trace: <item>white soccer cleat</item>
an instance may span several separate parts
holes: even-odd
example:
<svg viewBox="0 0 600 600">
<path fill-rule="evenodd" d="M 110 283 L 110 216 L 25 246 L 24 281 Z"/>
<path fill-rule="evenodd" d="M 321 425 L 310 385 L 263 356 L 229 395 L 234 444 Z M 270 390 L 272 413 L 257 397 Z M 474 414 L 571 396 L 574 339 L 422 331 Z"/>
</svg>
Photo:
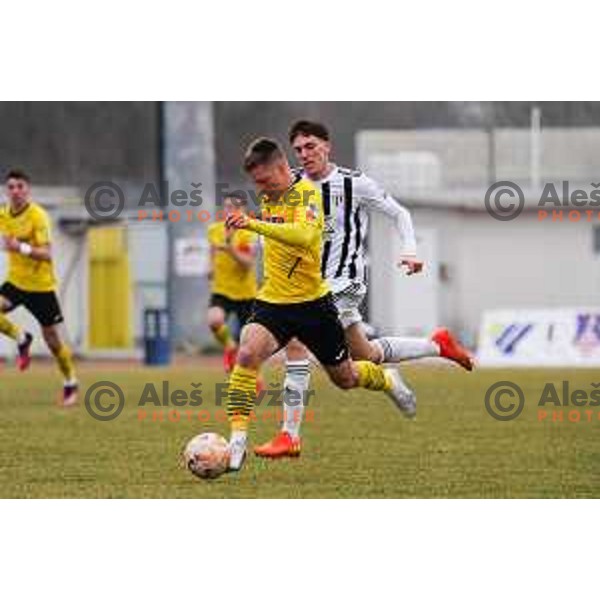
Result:
<svg viewBox="0 0 600 600">
<path fill-rule="evenodd" d="M 396 369 L 388 368 L 390 369 L 385 369 L 386 377 L 388 377 L 392 385 L 391 389 L 385 393 L 392 399 L 392 400 L 396 406 L 400 409 L 405 416 L 412 419 L 416 417 L 416 395 L 404 382 L 398 371 Z"/>
<path fill-rule="evenodd" d="M 235 440 L 231 440 L 229 446 L 229 471 L 239 471 L 242 467 L 246 458 L 247 452 L 247 444 L 245 440 L 239 439 Z"/>
</svg>

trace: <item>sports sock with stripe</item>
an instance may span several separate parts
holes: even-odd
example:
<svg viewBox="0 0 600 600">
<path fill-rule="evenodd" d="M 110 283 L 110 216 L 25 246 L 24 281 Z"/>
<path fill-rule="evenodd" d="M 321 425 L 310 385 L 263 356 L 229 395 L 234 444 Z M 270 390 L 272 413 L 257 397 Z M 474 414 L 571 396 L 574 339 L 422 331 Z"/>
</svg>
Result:
<svg viewBox="0 0 600 600">
<path fill-rule="evenodd" d="M 228 325 L 224 323 L 217 329 L 213 330 L 213 334 L 216 340 L 224 347 L 230 346 L 233 342 L 233 338 L 230 329 Z"/>
<path fill-rule="evenodd" d="M 256 394 L 256 389 L 257 371 L 236 365 L 231 374 L 227 394 L 227 412 L 230 424 L 232 440 L 246 440 L 250 415 L 253 408 Z"/>
<path fill-rule="evenodd" d="M 310 363 L 308 359 L 286 362 L 286 374 L 284 382 L 283 399 L 283 419 L 282 430 L 288 433 L 293 437 L 298 437 L 305 409 L 305 404 L 308 398 L 308 390 L 310 382 Z"/>
<path fill-rule="evenodd" d="M 426 338 L 392 337 L 384 337 L 374 340 L 374 343 L 378 344 L 381 349 L 383 358 L 382 363 L 393 363 L 412 359 L 428 357 L 439 357 L 440 353 L 439 346 L 434 342 Z"/>
<path fill-rule="evenodd" d="M 389 391 L 391 388 L 391 382 L 386 375 L 385 370 L 382 366 L 376 364 L 369 361 L 355 361 L 354 364 L 358 373 L 358 386 L 362 388 L 374 391 Z"/>
<path fill-rule="evenodd" d="M 2 313 L 0 313 L 0 333 L 1 333 L 18 342 L 22 341 L 22 332 L 20 328 L 11 321 Z"/>
<path fill-rule="evenodd" d="M 55 355 L 55 359 L 60 371 L 64 377 L 65 383 L 72 383 L 76 381 L 75 368 L 71 349 L 65 344 L 63 343 Z"/>
</svg>

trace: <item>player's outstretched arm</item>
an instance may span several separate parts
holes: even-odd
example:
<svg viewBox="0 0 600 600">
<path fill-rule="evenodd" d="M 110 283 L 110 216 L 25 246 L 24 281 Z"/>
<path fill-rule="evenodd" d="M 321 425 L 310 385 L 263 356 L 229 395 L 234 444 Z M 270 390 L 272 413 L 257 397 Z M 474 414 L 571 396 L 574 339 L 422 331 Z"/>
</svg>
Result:
<svg viewBox="0 0 600 600">
<path fill-rule="evenodd" d="M 226 222 L 228 227 L 241 228 L 248 229 L 256 233 L 295 247 L 310 248 L 320 236 L 320 229 L 318 225 L 310 222 L 298 220 L 291 223 L 270 223 L 251 218 L 244 214 L 239 215 L 231 215 Z"/>
<path fill-rule="evenodd" d="M 360 201 L 367 210 L 379 212 L 390 218 L 394 223 L 399 235 L 402 245 L 398 266 L 406 266 L 409 275 L 420 272 L 423 267 L 423 262 L 417 258 L 416 238 L 412 218 L 409 211 L 398 202 L 379 185 L 373 180 L 364 175 L 359 180 L 362 187 Z"/>
</svg>

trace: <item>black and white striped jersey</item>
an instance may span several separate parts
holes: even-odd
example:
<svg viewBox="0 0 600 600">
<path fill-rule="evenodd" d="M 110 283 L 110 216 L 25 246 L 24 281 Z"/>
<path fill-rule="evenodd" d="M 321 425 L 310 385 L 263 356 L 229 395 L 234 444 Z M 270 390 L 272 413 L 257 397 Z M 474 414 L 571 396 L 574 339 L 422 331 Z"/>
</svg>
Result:
<svg viewBox="0 0 600 600">
<path fill-rule="evenodd" d="M 322 195 L 325 226 L 322 254 L 322 275 L 328 282 L 334 294 L 338 293 L 357 281 L 365 281 L 365 242 L 368 230 L 370 211 L 382 212 L 394 221 L 402 244 L 401 256 L 393 258 L 412 257 L 416 256 L 416 241 L 410 213 L 403 207 L 376 182 L 361 172 L 333 165 L 333 169 L 326 178 L 312 182 L 320 187 Z M 303 176 L 308 178 L 304 171 L 299 171 Z"/>
</svg>

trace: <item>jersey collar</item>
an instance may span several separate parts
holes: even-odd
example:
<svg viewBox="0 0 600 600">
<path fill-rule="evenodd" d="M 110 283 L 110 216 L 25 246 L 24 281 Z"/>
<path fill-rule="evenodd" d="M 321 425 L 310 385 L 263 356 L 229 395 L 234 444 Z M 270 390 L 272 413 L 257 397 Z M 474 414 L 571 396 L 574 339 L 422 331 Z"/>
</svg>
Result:
<svg viewBox="0 0 600 600">
<path fill-rule="evenodd" d="M 312 180 L 304 170 L 303 172 L 307 179 L 308 179 L 314 183 L 319 184 L 323 183 L 329 180 L 334 174 L 338 170 L 338 166 L 334 163 L 329 163 L 329 169 L 326 175 L 323 178 Z"/>
<path fill-rule="evenodd" d="M 8 206 L 8 212 L 10 217 L 15 218 L 21 215 L 26 211 L 28 210 L 31 205 L 31 200 L 28 200 L 26 204 L 17 212 L 14 212 L 10 203 L 9 201 Z"/>
</svg>

